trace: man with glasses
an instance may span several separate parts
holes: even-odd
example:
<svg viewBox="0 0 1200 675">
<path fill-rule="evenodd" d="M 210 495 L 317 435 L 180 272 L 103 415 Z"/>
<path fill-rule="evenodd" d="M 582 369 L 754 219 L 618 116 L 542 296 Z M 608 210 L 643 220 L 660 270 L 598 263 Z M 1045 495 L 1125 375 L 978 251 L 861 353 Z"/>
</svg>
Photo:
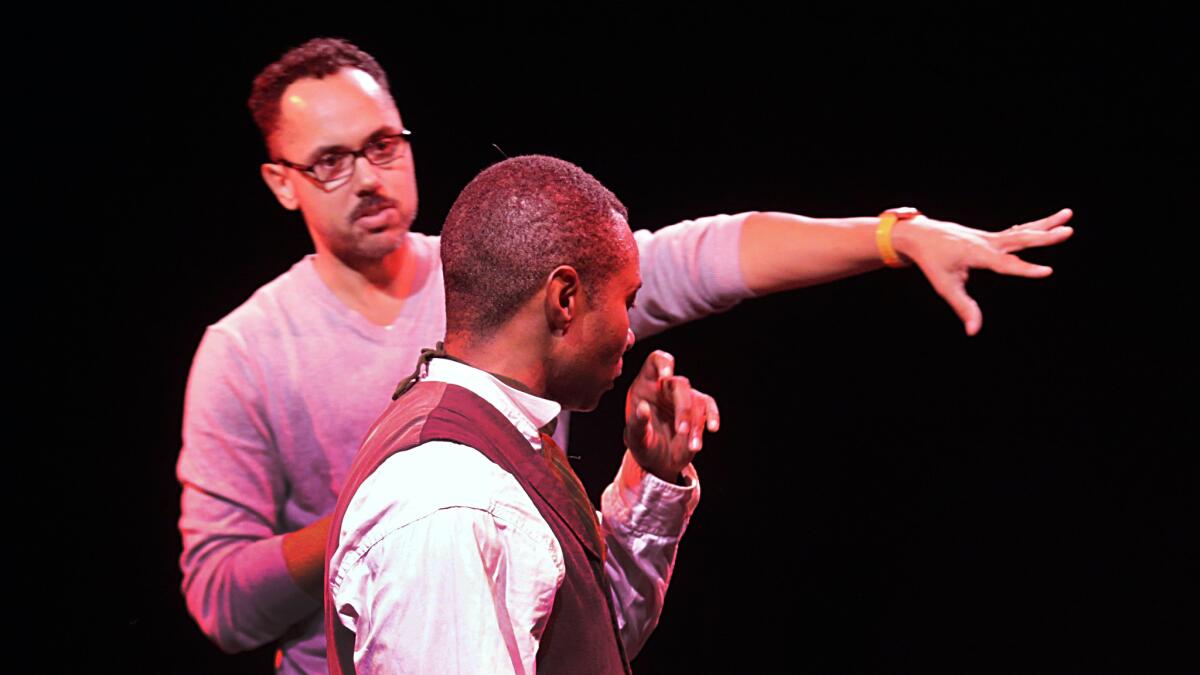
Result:
<svg viewBox="0 0 1200 675">
<path fill-rule="evenodd" d="M 271 158 L 261 166 L 262 177 L 284 208 L 301 211 L 316 250 L 207 330 L 195 356 L 188 383 L 178 475 L 183 487 L 181 519 L 183 586 L 188 608 L 206 634 L 228 652 L 280 641 L 279 669 L 288 672 L 319 672 L 325 669 L 321 605 L 323 554 L 331 512 L 363 435 L 386 405 L 398 379 L 409 370 L 419 350 L 442 339 L 446 328 L 438 239 L 408 231 L 418 209 L 413 151 L 383 70 L 371 56 L 342 40 L 318 38 L 292 50 L 257 76 L 249 103 Z M 1070 236 L 1069 210 L 995 234 L 929 219 L 911 210 L 893 209 L 877 217 L 818 219 L 779 213 L 747 213 L 688 221 L 653 232 L 635 231 L 644 285 L 630 320 L 639 338 L 727 308 L 748 297 L 823 282 L 888 266 L 916 264 L 961 318 L 969 335 L 979 331 L 982 314 L 963 288 L 970 268 L 986 268 L 1006 274 L 1043 278 L 1051 269 L 1019 260 L 1012 252 L 1057 243 Z M 556 440 L 564 444 L 567 424 L 559 424 Z"/>
</svg>

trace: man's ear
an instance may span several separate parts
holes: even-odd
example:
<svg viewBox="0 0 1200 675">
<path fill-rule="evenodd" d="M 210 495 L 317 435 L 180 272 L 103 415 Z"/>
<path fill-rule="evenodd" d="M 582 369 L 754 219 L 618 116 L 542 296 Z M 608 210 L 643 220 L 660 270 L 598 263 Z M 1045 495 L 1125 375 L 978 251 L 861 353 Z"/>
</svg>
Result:
<svg viewBox="0 0 1200 675">
<path fill-rule="evenodd" d="M 552 335 L 560 337 L 564 336 L 577 319 L 582 300 L 581 291 L 581 280 L 576 269 L 566 264 L 555 268 L 550 274 L 545 287 L 544 304 L 547 322 Z"/>
<path fill-rule="evenodd" d="M 295 211 L 298 207 L 298 201 L 295 195 L 295 186 L 283 166 L 272 163 L 265 163 L 261 165 L 261 174 L 264 181 L 280 203 L 286 209 Z"/>
</svg>

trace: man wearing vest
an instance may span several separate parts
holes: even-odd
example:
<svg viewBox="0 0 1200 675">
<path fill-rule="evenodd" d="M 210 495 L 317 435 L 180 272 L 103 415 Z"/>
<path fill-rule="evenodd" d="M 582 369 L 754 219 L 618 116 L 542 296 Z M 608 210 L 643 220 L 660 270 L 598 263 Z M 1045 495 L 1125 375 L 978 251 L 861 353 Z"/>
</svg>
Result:
<svg viewBox="0 0 1200 675">
<path fill-rule="evenodd" d="M 373 57 L 344 40 L 319 37 L 290 50 L 256 77 L 249 102 L 268 151 L 260 175 L 282 207 L 301 213 L 316 251 L 255 292 L 250 299 L 206 330 L 189 373 L 178 468 L 181 489 L 182 588 L 189 611 L 202 631 L 225 652 L 237 652 L 277 642 L 277 671 L 288 674 L 326 671 L 323 616 L 320 610 L 324 546 L 337 493 L 347 484 L 349 464 L 365 433 L 418 353 L 445 334 L 439 238 L 410 231 L 418 204 L 412 132 L 402 120 L 386 74 Z M 1056 244 L 1071 236 L 1069 211 L 993 233 L 923 216 L 910 209 L 891 209 L 877 217 L 821 218 L 765 211 L 708 216 L 636 234 L 644 287 L 631 319 L 640 338 L 732 307 L 744 299 L 826 282 L 888 266 L 917 268 L 962 319 L 967 334 L 979 332 L 983 314 L 964 289 L 970 269 L 1044 278 L 1051 268 L 1022 261 L 1014 254 L 1026 248 Z M 910 170 L 903 153 L 881 150 L 881 158 L 901 172 Z M 566 440 L 565 423 L 555 437 Z"/>
<path fill-rule="evenodd" d="M 325 614 L 330 672 L 623 673 L 657 622 L 674 563 L 676 547 L 699 497 L 698 477 L 689 462 L 702 446 L 702 433 L 720 426 L 715 402 L 675 374 L 670 356 L 656 351 L 643 367 L 627 395 L 624 460 L 615 481 L 604 492 L 599 518 L 549 431 L 560 410 L 591 410 L 621 372 L 622 355 L 634 342 L 627 315 L 641 284 L 637 247 L 620 202 L 595 179 L 573 164 L 541 155 L 509 159 L 482 172 L 463 190 L 449 213 L 442 235 L 447 324 L 445 344 L 423 352 L 412 377 L 398 388 L 395 400 L 372 427 L 355 460 L 333 516 L 327 550 Z"/>
</svg>

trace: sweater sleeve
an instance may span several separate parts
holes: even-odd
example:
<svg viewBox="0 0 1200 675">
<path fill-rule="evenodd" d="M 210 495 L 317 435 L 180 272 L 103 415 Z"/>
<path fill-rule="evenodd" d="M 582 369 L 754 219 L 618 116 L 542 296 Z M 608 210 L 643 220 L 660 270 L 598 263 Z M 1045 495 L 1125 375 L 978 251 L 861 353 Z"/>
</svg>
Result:
<svg viewBox="0 0 1200 675">
<path fill-rule="evenodd" d="M 293 624 L 317 611 L 321 605 L 294 584 L 283 559 L 280 515 L 287 492 L 284 470 L 265 413 L 261 379 L 238 336 L 213 326 L 206 333 L 196 353 L 188 381 L 182 434 L 183 442 L 176 471 L 182 486 L 180 529 L 183 546 L 180 562 L 183 575 L 182 588 L 189 611 L 205 634 L 227 653 L 247 650 L 277 639 Z"/>
<path fill-rule="evenodd" d="M 739 246 L 742 224 L 752 211 L 733 215 L 719 215 L 685 221 L 651 232 L 642 229 L 634 233 L 640 255 L 643 286 L 634 308 L 630 311 L 631 326 L 638 340 L 671 327 L 729 309 L 753 294 L 745 284 L 739 260 Z"/>
</svg>

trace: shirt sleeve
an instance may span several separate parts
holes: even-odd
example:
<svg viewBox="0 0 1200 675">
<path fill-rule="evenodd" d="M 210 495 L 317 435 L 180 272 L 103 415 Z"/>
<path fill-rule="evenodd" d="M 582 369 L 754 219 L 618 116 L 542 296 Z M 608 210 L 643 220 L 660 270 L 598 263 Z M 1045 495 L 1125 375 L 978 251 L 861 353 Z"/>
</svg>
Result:
<svg viewBox="0 0 1200 675">
<path fill-rule="evenodd" d="M 437 440 L 389 458 L 356 492 L 344 516 L 338 549 L 331 560 L 331 593 L 341 622 L 355 634 L 354 662 L 358 673 L 535 673 L 537 648 L 565 570 L 558 542 L 515 479 L 495 467 L 493 475 L 481 476 L 476 467 L 482 456 L 470 447 Z M 410 477 L 420 476 L 419 485 Z"/>
<path fill-rule="evenodd" d="M 683 472 L 688 486 L 676 486 L 645 472 L 627 450 L 615 481 L 602 494 L 602 524 L 607 544 L 606 568 L 622 640 L 629 658 L 635 657 L 658 622 L 674 565 L 679 541 L 698 502 L 700 493 L 698 478 L 691 464 Z"/>
<path fill-rule="evenodd" d="M 643 286 L 630 313 L 632 331 L 639 340 L 671 327 L 729 309 L 754 294 L 746 285 L 741 271 L 739 254 L 741 230 L 744 221 L 752 212 L 733 215 L 719 215 L 685 221 L 654 231 L 640 230 L 633 233 L 639 249 Z"/>
<path fill-rule="evenodd" d="M 183 423 L 183 443 L 176 471 L 183 488 L 179 526 L 184 548 L 180 560 L 183 575 L 182 588 L 189 611 L 204 632 L 224 651 L 235 652 L 253 648 L 279 638 L 290 626 L 317 611 L 321 604 L 294 584 L 283 558 L 279 516 L 285 496 L 284 472 L 263 409 L 261 384 L 243 346 L 234 335 L 214 327 L 207 331 L 197 351 L 189 377 Z"/>
</svg>

